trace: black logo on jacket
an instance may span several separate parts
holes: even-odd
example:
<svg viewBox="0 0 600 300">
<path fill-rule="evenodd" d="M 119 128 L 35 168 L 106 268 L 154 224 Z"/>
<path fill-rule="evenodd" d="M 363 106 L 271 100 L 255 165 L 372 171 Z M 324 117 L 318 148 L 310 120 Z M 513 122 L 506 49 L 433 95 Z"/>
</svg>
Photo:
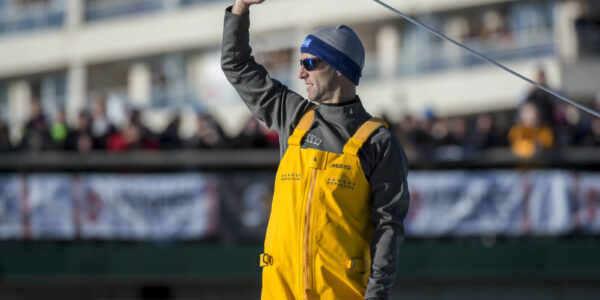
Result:
<svg viewBox="0 0 600 300">
<path fill-rule="evenodd" d="M 343 164 L 338 164 L 334 163 L 329 166 L 330 168 L 334 168 L 343 169 L 350 171 L 351 170 L 351 166 Z"/>
</svg>

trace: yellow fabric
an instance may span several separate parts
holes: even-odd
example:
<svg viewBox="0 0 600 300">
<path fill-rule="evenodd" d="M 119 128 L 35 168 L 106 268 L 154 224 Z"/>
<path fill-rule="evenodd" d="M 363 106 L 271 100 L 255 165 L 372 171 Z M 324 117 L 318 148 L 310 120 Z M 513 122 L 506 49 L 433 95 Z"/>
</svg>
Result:
<svg viewBox="0 0 600 300">
<path fill-rule="evenodd" d="M 310 127 L 314 118 L 314 106 L 309 108 L 309 110 L 305 113 L 296 127 L 294 131 L 288 140 L 288 145 L 300 145 L 302 139 Z"/>
<path fill-rule="evenodd" d="M 313 149 L 301 149 L 300 142 L 312 122 L 312 112 L 307 112 L 289 140 L 289 146 L 281 161 L 276 177 L 275 190 L 264 248 L 266 253 L 261 256 L 261 265 L 263 269 L 263 283 L 261 299 L 265 300 L 300 299 L 342 299 L 347 300 L 364 299 L 370 268 L 370 246 L 373 229 L 369 204 L 370 186 L 365 176 L 356 152 L 368 137 L 383 124 L 373 120 L 367 121 L 348 142 L 345 148 L 353 150 L 346 153 L 339 154 Z"/>
<path fill-rule="evenodd" d="M 377 118 L 373 118 L 361 126 L 354 135 L 347 143 L 344 147 L 343 152 L 347 154 L 353 155 L 357 155 L 358 151 L 369 136 L 377 129 L 382 126 L 385 126 L 387 129 L 387 123 Z"/>
</svg>

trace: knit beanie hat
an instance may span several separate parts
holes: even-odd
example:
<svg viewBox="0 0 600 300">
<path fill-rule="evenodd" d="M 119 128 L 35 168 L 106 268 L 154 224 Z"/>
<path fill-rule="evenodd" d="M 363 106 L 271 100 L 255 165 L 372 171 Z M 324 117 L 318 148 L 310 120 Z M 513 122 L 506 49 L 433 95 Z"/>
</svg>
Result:
<svg viewBox="0 0 600 300">
<path fill-rule="evenodd" d="M 338 71 L 343 75 L 358 85 L 365 58 L 365 53 L 363 45 L 360 39 L 354 31 L 349 27 L 345 25 L 339 25 L 321 28 L 308 35 L 301 46 L 301 53 L 309 53 L 319 58 Z"/>
</svg>

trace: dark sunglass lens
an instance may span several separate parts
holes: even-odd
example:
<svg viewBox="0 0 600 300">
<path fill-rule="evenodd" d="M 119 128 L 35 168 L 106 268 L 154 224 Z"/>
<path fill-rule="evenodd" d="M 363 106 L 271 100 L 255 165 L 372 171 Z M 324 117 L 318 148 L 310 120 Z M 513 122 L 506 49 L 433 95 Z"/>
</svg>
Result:
<svg viewBox="0 0 600 300">
<path fill-rule="evenodd" d="M 310 71 L 314 69 L 314 61 L 311 59 L 305 59 L 305 68 Z"/>
<path fill-rule="evenodd" d="M 301 60 L 301 65 L 308 71 L 309 71 L 313 70 L 316 66 L 317 62 L 315 59 L 308 58 L 306 59 Z"/>
</svg>

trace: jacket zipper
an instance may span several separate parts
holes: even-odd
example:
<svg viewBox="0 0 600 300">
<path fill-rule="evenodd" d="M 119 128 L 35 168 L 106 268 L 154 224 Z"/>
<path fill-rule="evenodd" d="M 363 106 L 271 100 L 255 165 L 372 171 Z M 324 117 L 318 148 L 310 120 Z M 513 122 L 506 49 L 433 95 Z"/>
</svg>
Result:
<svg viewBox="0 0 600 300">
<path fill-rule="evenodd" d="M 304 283 L 304 299 L 308 299 L 310 294 L 310 278 L 309 255 L 309 243 L 310 223 L 311 219 L 310 215 L 312 203 L 312 199 L 316 180 L 317 170 L 316 168 L 312 169 L 311 178 L 307 199 L 305 216 L 304 239 L 304 259 L 303 263 Z"/>
</svg>

